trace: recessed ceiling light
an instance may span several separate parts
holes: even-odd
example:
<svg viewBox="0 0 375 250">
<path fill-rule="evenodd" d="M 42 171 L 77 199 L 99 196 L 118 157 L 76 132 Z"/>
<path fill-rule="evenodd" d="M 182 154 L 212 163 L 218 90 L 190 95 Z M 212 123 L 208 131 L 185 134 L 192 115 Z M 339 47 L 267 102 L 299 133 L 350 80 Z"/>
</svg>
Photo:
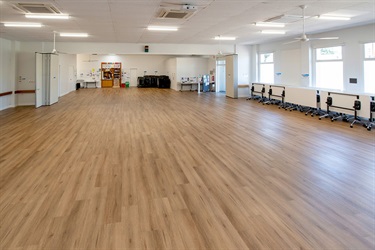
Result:
<svg viewBox="0 0 375 250">
<path fill-rule="evenodd" d="M 63 14 L 49 14 L 51 15 L 47 14 L 25 14 L 25 17 L 28 18 L 45 19 L 69 19 L 69 15 Z"/>
<path fill-rule="evenodd" d="M 4 23 L 4 26 L 7 27 L 42 27 L 42 24 L 38 23 Z"/>
<path fill-rule="evenodd" d="M 253 25 L 263 27 L 281 27 L 279 28 L 285 27 L 285 24 L 283 23 L 278 23 L 262 22 L 257 22 Z"/>
<path fill-rule="evenodd" d="M 287 33 L 285 31 L 277 30 L 262 30 L 261 33 L 264 34 L 283 34 Z"/>
<path fill-rule="evenodd" d="M 60 36 L 63 37 L 88 37 L 88 34 L 86 33 L 60 33 Z"/>
<path fill-rule="evenodd" d="M 229 37 L 217 36 L 213 39 L 218 40 L 236 40 L 236 37 Z"/>
<path fill-rule="evenodd" d="M 151 31 L 177 31 L 178 29 L 177 27 L 173 27 L 161 26 L 148 26 L 148 28 L 147 29 Z"/>
<path fill-rule="evenodd" d="M 342 20 L 346 21 L 351 19 L 350 17 L 344 16 L 337 16 L 323 15 L 319 15 L 321 16 L 316 17 L 320 19 L 333 20 Z"/>
</svg>

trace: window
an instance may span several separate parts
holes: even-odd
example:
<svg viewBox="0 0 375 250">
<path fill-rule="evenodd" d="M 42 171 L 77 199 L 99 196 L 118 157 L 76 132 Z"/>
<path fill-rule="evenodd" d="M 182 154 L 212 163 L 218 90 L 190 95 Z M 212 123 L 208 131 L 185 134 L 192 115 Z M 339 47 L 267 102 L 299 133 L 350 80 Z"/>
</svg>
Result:
<svg viewBox="0 0 375 250">
<path fill-rule="evenodd" d="M 364 91 L 368 93 L 375 93 L 375 70 L 374 72 L 375 66 L 375 43 L 366 43 L 364 46 Z"/>
<path fill-rule="evenodd" d="M 260 68 L 259 66 L 260 72 L 260 82 L 265 83 L 274 83 L 274 62 L 273 53 L 263 53 L 265 54 L 260 54 Z"/>
<path fill-rule="evenodd" d="M 342 49 L 341 45 L 336 47 L 320 48 L 315 49 L 316 54 L 315 81 L 315 86 L 317 87 L 333 89 L 343 90 L 343 68 L 342 53 Z"/>
</svg>

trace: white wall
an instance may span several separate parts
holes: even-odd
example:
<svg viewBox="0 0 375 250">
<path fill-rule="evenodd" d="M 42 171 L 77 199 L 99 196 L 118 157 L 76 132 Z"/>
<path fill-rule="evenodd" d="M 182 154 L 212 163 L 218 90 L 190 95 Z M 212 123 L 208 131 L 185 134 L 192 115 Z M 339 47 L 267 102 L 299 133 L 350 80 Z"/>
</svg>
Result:
<svg viewBox="0 0 375 250">
<path fill-rule="evenodd" d="M 241 85 L 245 84 L 246 85 L 251 84 L 251 72 L 252 54 L 252 50 L 251 46 L 237 46 L 238 62 L 238 66 L 237 64 L 238 70 L 238 84 Z M 248 97 L 250 94 L 250 88 L 248 87 L 241 87 L 243 88 L 238 88 L 238 97 L 242 98 L 244 97 Z"/>
<path fill-rule="evenodd" d="M 99 54 L 134 54 L 141 55 L 139 54 L 148 55 L 173 55 L 177 56 L 182 55 L 217 55 L 220 49 L 224 53 L 234 53 L 235 49 L 234 45 L 223 45 L 223 44 L 215 46 L 211 45 L 189 44 L 138 44 L 116 43 L 87 43 L 83 42 L 56 42 L 56 48 L 58 51 L 70 54 L 90 54 L 94 53 Z M 53 42 L 47 42 L 40 43 L 35 42 L 26 42 L 27 46 L 35 48 L 36 47 L 41 47 L 44 52 L 48 53 L 52 51 L 53 47 Z M 149 45 L 149 53 L 144 52 L 144 46 Z"/>
<path fill-rule="evenodd" d="M 121 62 L 123 75 L 122 82 L 127 82 L 126 75 L 130 74 L 130 69 L 137 69 L 138 76 L 142 76 L 146 73 L 148 75 L 167 75 L 167 61 L 174 56 L 162 55 L 99 55 L 77 54 L 77 75 L 78 79 L 89 80 L 93 79 L 94 76 L 97 81 L 100 81 L 100 74 L 98 70 L 101 68 L 101 62 Z M 93 77 L 92 73 L 93 68 L 95 73 Z M 95 60 L 95 62 L 88 62 L 89 58 L 91 61 Z"/>
<path fill-rule="evenodd" d="M 293 37 L 280 41 L 266 44 L 243 46 L 221 45 L 220 50 L 226 53 L 237 53 L 239 58 L 238 71 L 239 84 L 257 82 L 257 54 L 264 52 L 275 52 L 275 72 L 282 73 L 281 77 L 276 79 L 277 83 L 300 86 L 314 86 L 314 65 L 311 51 L 317 47 L 343 45 L 344 77 L 344 87 L 347 92 L 363 92 L 363 56 L 362 52 L 363 42 L 375 42 L 374 23 L 363 26 L 315 34 L 311 37 L 339 36 L 340 40 L 322 40 L 284 45 L 284 43 L 293 40 Z M 114 56 L 102 56 L 97 63 L 82 63 L 83 58 L 78 55 L 76 65 L 78 73 L 77 77 L 80 78 L 80 73 L 86 74 L 94 68 L 100 69 L 100 61 L 119 61 L 123 63 L 123 68 L 125 72 L 132 68 L 137 68 L 138 75 L 143 75 L 144 70 L 149 74 L 154 74 L 155 69 L 160 74 L 167 74 L 172 78 L 171 74 L 175 71 L 176 82 L 172 81 L 172 88 L 178 90 L 177 83 L 182 76 L 197 76 L 203 74 L 208 74 L 215 64 L 212 59 L 196 57 L 191 55 L 216 55 L 220 49 L 216 46 L 208 45 L 154 44 L 148 44 L 150 53 L 144 53 L 144 44 L 96 43 L 81 43 L 57 43 L 56 47 L 58 51 L 74 54 L 88 54 L 94 53 L 103 54 L 115 53 L 124 55 L 118 59 Z M 20 42 L 1 39 L 0 43 L 1 61 L 0 92 L 19 90 L 35 89 L 35 52 L 52 52 L 53 43 L 49 42 Z M 19 105 L 35 105 L 35 94 L 14 94 L 10 96 L 0 97 L 0 109 L 4 109 L 10 106 Z M 67 64 L 74 65 L 72 57 L 63 58 L 61 64 L 61 72 L 66 73 Z M 65 85 L 66 77 L 62 76 L 60 94 L 65 94 L 72 90 L 72 86 Z M 358 84 L 349 84 L 349 78 L 358 78 Z M 301 74 L 310 73 L 310 78 L 303 78 Z M 170 59 L 176 57 L 176 69 Z"/>
<path fill-rule="evenodd" d="M 282 73 L 281 78 L 275 77 L 275 82 L 287 85 L 304 86 L 314 86 L 315 84 L 313 52 L 315 48 L 336 46 L 343 45 L 344 79 L 344 91 L 354 93 L 360 93 L 364 91 L 363 78 L 363 44 L 367 42 L 375 42 L 375 24 L 371 24 L 362 26 L 315 34 L 309 37 L 327 37 L 338 36 L 339 40 L 315 40 L 302 43 L 298 42 L 286 45 L 284 43 L 294 39 L 290 38 L 284 40 L 272 43 L 251 46 L 257 53 L 274 52 L 274 61 L 275 73 L 278 72 Z M 349 78 L 358 78 L 358 84 L 349 84 Z M 252 65 L 251 72 L 256 72 L 256 65 Z M 307 73 L 311 75 L 307 79 L 301 76 Z M 256 56 L 252 55 L 254 61 Z"/>
<path fill-rule="evenodd" d="M 205 74 L 209 74 L 209 58 L 207 57 L 181 57 L 177 58 L 177 70 L 176 74 L 177 82 L 180 82 L 182 77 L 199 77 Z"/>
<path fill-rule="evenodd" d="M 238 72 L 238 55 L 230 55 L 225 57 L 226 63 L 226 67 L 225 71 L 226 77 L 226 96 L 229 97 L 234 98 L 238 98 L 238 74 L 235 73 Z"/>
<path fill-rule="evenodd" d="M 16 90 L 35 90 L 35 53 L 29 52 L 21 51 L 17 53 L 17 75 Z M 16 105 L 19 106 L 35 105 L 35 93 L 27 93 L 23 94 L 16 94 Z"/>
<path fill-rule="evenodd" d="M 211 70 L 213 74 L 211 74 L 215 76 L 216 72 L 216 57 L 214 56 L 210 56 L 208 60 L 208 68 L 211 73 Z"/>
<path fill-rule="evenodd" d="M 250 82 L 250 73 L 251 53 L 251 47 L 249 46 L 237 46 L 238 62 L 238 84 L 249 84 Z"/>
<path fill-rule="evenodd" d="M 59 96 L 62 96 L 69 93 L 70 92 L 75 90 L 75 85 L 77 78 L 77 57 L 76 55 L 64 54 L 59 54 L 59 85 L 60 87 L 59 92 Z M 73 75 L 70 75 L 69 68 L 73 68 Z"/>
<path fill-rule="evenodd" d="M 0 38 L 0 93 L 12 91 L 14 94 L 0 97 L 0 110 L 15 106 L 15 96 L 14 92 L 15 88 L 15 81 L 16 59 L 16 52 L 17 42 L 11 41 L 4 39 Z"/>
<path fill-rule="evenodd" d="M 176 74 L 177 72 L 177 59 L 175 58 L 169 58 L 167 61 L 166 65 L 167 73 L 166 75 L 168 75 L 171 81 L 171 89 L 178 90 Z"/>
<path fill-rule="evenodd" d="M 15 89 L 18 90 L 35 90 L 35 52 L 44 52 L 44 43 L 30 43 L 20 42 L 19 50 L 17 52 L 16 78 Z M 30 93 L 26 94 L 16 94 L 16 106 L 31 105 L 35 105 L 35 93 Z"/>
<path fill-rule="evenodd" d="M 17 54 L 17 73 L 16 77 L 17 81 L 15 85 L 16 90 L 35 90 L 36 85 L 35 80 L 35 53 L 24 51 L 19 51 Z M 59 54 L 58 57 L 60 70 L 59 73 L 59 79 L 60 83 L 59 96 L 67 94 L 75 89 L 75 83 L 76 79 L 69 80 L 69 66 L 76 68 L 76 55 L 67 55 Z M 22 106 L 35 105 L 35 93 L 26 93 L 22 94 L 16 94 L 16 106 Z"/>
<path fill-rule="evenodd" d="M 282 62 L 275 65 L 275 73 L 283 73 L 279 76 L 275 75 L 275 84 L 281 84 L 288 85 L 297 86 L 301 85 L 301 60 L 300 56 L 301 54 L 301 50 L 297 48 L 298 49 L 283 50 L 279 52 L 276 56 L 276 60 Z M 293 65 L 293 67 L 290 66 Z"/>
<path fill-rule="evenodd" d="M 364 91 L 363 64 L 363 44 L 367 42 L 375 42 L 375 24 L 372 24 L 350 29 L 346 29 L 330 32 L 319 34 L 322 36 L 337 36 L 341 38 L 336 41 L 316 41 L 312 44 L 312 48 L 330 46 L 343 45 L 343 54 L 344 70 L 343 68 L 344 76 L 344 90 L 348 92 L 355 93 L 360 93 Z M 349 84 L 349 78 L 357 78 L 358 82 L 357 84 Z"/>
<path fill-rule="evenodd" d="M 45 49 L 45 43 L 33 43 L 21 42 L 19 51 L 17 52 L 17 56 L 16 77 L 17 81 L 15 85 L 15 90 L 35 90 L 35 53 L 38 52 L 43 53 L 47 53 L 52 52 Z M 59 54 L 59 63 L 60 71 L 59 77 L 60 85 L 59 96 L 64 95 L 74 90 L 75 86 L 76 79 L 69 79 L 69 68 L 71 65 L 75 69 L 77 68 L 77 64 L 76 55 L 64 54 Z M 16 94 L 16 106 L 31 105 L 35 105 L 35 93 L 29 93 L 27 94 Z"/>
<path fill-rule="evenodd" d="M 251 83 L 259 81 L 258 80 L 258 61 L 259 45 L 254 45 L 250 46 L 251 55 L 250 64 L 250 81 Z"/>
<path fill-rule="evenodd" d="M 101 63 L 102 62 L 108 62 L 106 58 L 105 61 L 104 60 L 104 55 L 102 56 L 95 56 L 87 54 L 78 54 L 76 55 L 77 75 L 77 79 L 85 80 L 90 81 L 88 80 L 93 80 L 100 81 L 101 77 L 100 75 Z M 117 58 L 113 58 L 115 59 L 114 60 L 110 62 L 121 62 L 122 59 Z"/>
<path fill-rule="evenodd" d="M 191 56 L 177 57 L 173 55 L 110 55 L 100 55 L 78 54 L 77 57 L 77 79 L 90 80 L 94 79 L 100 82 L 100 75 L 99 70 L 101 66 L 101 62 L 122 62 L 122 70 L 125 75 L 129 75 L 130 68 L 136 68 L 138 76 L 143 76 L 145 70 L 147 75 L 154 75 L 156 70 L 156 75 L 168 75 L 171 80 L 171 89 L 178 90 L 181 88 L 176 83 L 180 81 L 181 77 L 192 77 L 204 74 L 209 74 L 212 69 L 215 73 L 215 56 Z M 242 56 L 243 61 L 241 70 L 241 74 L 248 79 L 249 73 L 249 63 L 250 57 L 248 53 L 249 46 L 243 46 L 242 53 L 247 53 Z M 126 77 L 121 80 L 125 82 Z M 92 73 L 94 69 L 94 74 Z"/>
</svg>

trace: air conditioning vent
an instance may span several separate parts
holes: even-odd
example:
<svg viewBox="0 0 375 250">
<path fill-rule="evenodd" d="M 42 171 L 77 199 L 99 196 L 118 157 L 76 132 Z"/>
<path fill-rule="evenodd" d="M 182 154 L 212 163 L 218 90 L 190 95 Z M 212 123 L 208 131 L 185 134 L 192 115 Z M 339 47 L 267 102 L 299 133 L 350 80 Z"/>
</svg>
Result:
<svg viewBox="0 0 375 250">
<path fill-rule="evenodd" d="M 193 15 L 195 11 L 190 11 L 192 10 L 187 11 L 175 10 L 163 10 L 159 13 L 158 18 L 181 19 L 187 19 Z"/>
<path fill-rule="evenodd" d="M 47 3 L 18 3 L 14 4 L 14 7 L 24 13 L 31 14 L 61 14 L 61 13 L 56 7 L 51 4 Z"/>
<path fill-rule="evenodd" d="M 298 21 L 303 20 L 303 17 L 299 15 L 280 15 L 268 19 L 263 22 L 267 22 L 282 23 L 288 24 L 289 23 L 293 23 Z M 310 17 L 306 16 L 305 19 Z"/>
<path fill-rule="evenodd" d="M 172 18 L 183 19 L 190 13 L 180 12 L 167 12 L 164 16 L 164 18 Z"/>
</svg>

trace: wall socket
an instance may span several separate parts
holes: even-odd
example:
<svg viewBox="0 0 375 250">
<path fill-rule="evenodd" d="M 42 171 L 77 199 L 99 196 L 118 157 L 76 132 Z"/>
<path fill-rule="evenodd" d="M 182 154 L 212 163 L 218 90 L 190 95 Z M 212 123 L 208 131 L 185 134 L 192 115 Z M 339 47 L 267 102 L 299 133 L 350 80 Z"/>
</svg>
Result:
<svg viewBox="0 0 375 250">
<path fill-rule="evenodd" d="M 349 83 L 353 84 L 357 84 L 357 78 L 349 78 Z"/>
</svg>

